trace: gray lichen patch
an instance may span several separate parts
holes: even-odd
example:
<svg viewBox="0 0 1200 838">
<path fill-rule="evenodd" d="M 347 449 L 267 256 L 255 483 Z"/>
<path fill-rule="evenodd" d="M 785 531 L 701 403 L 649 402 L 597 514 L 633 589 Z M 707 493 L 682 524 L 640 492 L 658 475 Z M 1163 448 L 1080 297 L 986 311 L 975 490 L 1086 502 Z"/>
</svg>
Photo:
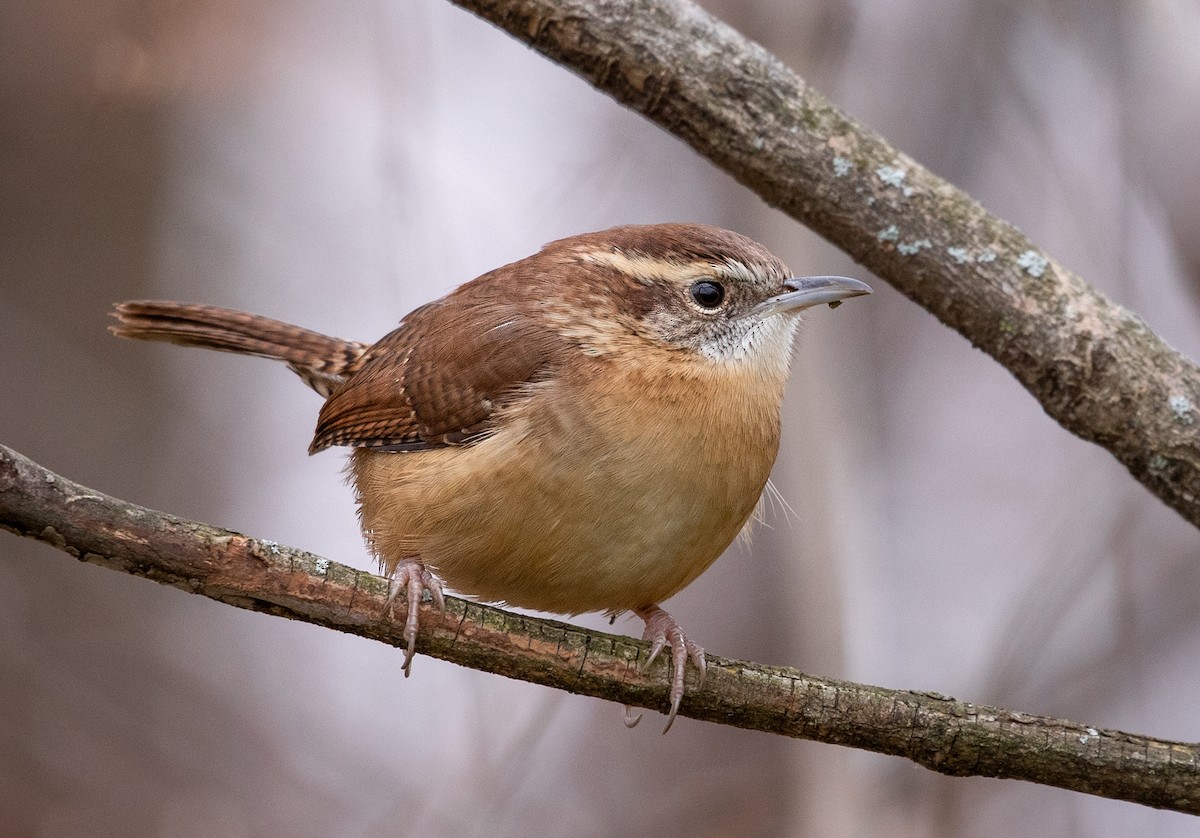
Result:
<svg viewBox="0 0 1200 838">
<path fill-rule="evenodd" d="M 1019 255 L 1016 260 L 1016 264 L 1021 268 L 1029 275 L 1036 278 L 1043 275 L 1049 263 L 1047 259 L 1036 251 L 1030 250 L 1026 250 Z"/>
</svg>

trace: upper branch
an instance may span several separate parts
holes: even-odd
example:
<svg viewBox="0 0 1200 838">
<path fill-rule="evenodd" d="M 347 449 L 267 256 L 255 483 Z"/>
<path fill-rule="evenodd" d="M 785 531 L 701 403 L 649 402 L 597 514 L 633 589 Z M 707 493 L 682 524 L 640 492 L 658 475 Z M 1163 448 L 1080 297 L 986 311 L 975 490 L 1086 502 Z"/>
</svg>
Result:
<svg viewBox="0 0 1200 838">
<path fill-rule="evenodd" d="M 903 756 L 940 773 L 1014 778 L 1200 815 L 1200 751 L 1198 747 L 961 702 L 933 693 L 903 691 L 813 677 L 791 669 L 709 656 L 705 687 L 686 691 L 680 714 L 704 720 Z M 236 606 L 309 622 L 403 647 L 404 614 L 386 615 L 387 580 L 312 554 L 143 508 L 72 483 L 0 444 L 0 528 L 50 544 L 82 560 L 137 575 Z M 665 660 L 644 674 L 639 667 L 648 645 L 628 638 L 584 630 L 558 622 L 519 615 L 450 597 L 445 612 L 423 612 L 418 643 L 420 652 L 473 668 L 630 705 L 662 709 L 667 693 Z"/>
<path fill-rule="evenodd" d="M 1166 345 L 1139 317 L 1111 301 L 1046 254 L 1012 225 L 991 215 L 965 193 L 935 175 L 841 113 L 770 53 L 685 0 L 452 0 L 512 34 L 679 137 L 758 194 L 831 241 L 1004 365 L 1064 428 L 1109 450 L 1136 478 L 1193 524 L 1200 525 L 1200 448 L 1197 444 L 1200 372 L 1195 364 Z"/>
</svg>

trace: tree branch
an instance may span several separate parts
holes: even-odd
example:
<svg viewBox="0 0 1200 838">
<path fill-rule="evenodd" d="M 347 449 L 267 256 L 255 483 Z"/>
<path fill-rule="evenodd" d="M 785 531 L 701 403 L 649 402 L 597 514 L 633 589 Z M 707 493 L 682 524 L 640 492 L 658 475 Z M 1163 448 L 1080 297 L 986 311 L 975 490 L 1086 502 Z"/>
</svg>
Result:
<svg viewBox="0 0 1200 838">
<path fill-rule="evenodd" d="M 1195 814 L 1200 813 L 1200 749 L 1193 746 L 962 702 L 934 693 L 902 691 L 809 676 L 792 669 L 709 656 L 705 686 L 690 683 L 679 714 L 698 719 L 901 756 L 947 775 L 1013 778 Z M 81 560 L 142 577 L 243 608 L 309 622 L 403 648 L 404 603 L 401 597 L 394 620 L 385 614 L 387 580 L 306 552 L 157 512 L 96 492 L 52 473 L 10 449 L 0 445 L 0 528 L 50 544 Z M 664 710 L 668 682 L 665 660 L 643 675 L 639 668 L 648 645 L 629 638 L 584 630 L 554 621 L 524 616 L 450 597 L 444 613 L 424 604 L 418 646 L 422 653 L 483 671 L 625 704 Z"/>
<path fill-rule="evenodd" d="M 1139 481 L 1193 524 L 1200 526 L 1200 448 L 1197 444 L 1200 368 L 1165 344 L 1138 316 L 1117 305 L 1047 255 L 1012 225 L 991 215 L 965 193 L 935 175 L 841 113 L 770 53 L 685 0 L 455 0 L 457 4 L 493 23 L 681 139 L 772 204 L 818 232 L 1004 365 L 1064 428 L 1109 450 Z"/>
</svg>

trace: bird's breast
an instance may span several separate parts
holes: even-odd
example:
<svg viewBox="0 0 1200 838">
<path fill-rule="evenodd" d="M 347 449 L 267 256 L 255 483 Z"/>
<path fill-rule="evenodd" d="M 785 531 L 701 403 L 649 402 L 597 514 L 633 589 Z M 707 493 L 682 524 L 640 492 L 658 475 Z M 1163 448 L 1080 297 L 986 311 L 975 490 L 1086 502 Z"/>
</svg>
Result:
<svg viewBox="0 0 1200 838">
<path fill-rule="evenodd" d="M 654 370 L 602 360 L 539 384 L 497 418 L 495 432 L 467 446 L 403 453 L 356 452 L 353 465 L 365 531 L 385 568 L 415 554 L 438 571 L 452 588 L 471 597 L 560 613 L 624 610 L 660 602 L 690 583 L 725 549 L 751 515 L 767 479 L 778 448 L 781 382 L 706 363 L 659 376 Z"/>
</svg>

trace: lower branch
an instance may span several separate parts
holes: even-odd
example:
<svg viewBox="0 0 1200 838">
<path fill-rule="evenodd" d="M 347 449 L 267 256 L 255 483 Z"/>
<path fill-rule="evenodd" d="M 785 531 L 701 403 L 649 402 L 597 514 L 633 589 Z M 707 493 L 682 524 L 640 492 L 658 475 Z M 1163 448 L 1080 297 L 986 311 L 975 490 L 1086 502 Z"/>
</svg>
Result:
<svg viewBox="0 0 1200 838">
<path fill-rule="evenodd" d="M 792 669 L 710 656 L 703 690 L 692 679 L 679 713 L 692 718 L 902 756 L 945 775 L 1013 778 L 1195 814 L 1200 813 L 1200 771 L 1196 746 L 960 702 L 936 693 L 902 691 L 809 676 Z M 98 493 L 56 475 L 8 448 L 0 445 L 0 528 L 48 543 L 81 560 L 133 574 L 243 608 L 310 622 L 403 648 L 404 598 L 397 600 L 395 619 L 386 615 L 387 580 L 306 552 L 174 517 Z M 668 677 L 665 661 L 641 672 L 647 644 L 625 637 L 583 630 L 560 622 L 523 616 L 449 597 L 445 613 L 424 605 L 417 651 L 472 668 L 629 705 L 665 710 Z"/>
</svg>

